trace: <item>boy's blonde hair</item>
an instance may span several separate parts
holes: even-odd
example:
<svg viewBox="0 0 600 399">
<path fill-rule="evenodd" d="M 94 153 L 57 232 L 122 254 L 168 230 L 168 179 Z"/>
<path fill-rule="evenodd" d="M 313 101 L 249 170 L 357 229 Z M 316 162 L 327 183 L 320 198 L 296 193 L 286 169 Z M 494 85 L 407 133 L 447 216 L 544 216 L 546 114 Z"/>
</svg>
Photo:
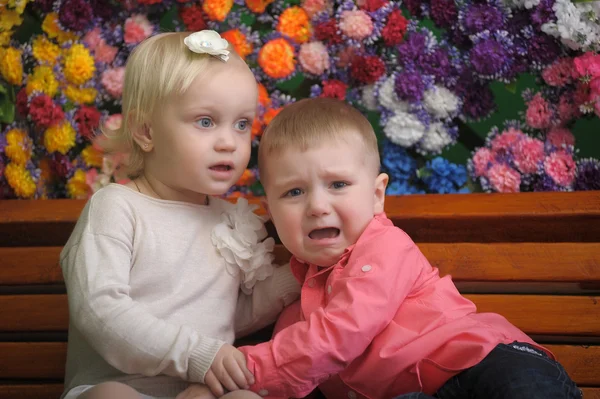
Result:
<svg viewBox="0 0 600 399">
<path fill-rule="evenodd" d="M 258 160 L 259 172 L 261 176 L 265 175 L 264 170 L 266 158 L 274 154 L 279 154 L 290 148 L 303 151 L 331 140 L 345 140 L 350 135 L 357 135 L 362 139 L 366 159 L 374 164 L 377 174 L 380 168 L 380 159 L 377 138 L 372 126 L 366 117 L 356 109 L 344 102 L 329 98 L 311 98 L 300 100 L 285 107 L 270 123 L 265 130 L 259 144 Z"/>
<path fill-rule="evenodd" d="M 184 94 L 196 77 L 200 76 L 211 62 L 224 62 L 210 55 L 194 53 L 184 44 L 184 39 L 192 32 L 174 32 L 159 34 L 146 39 L 133 50 L 127 61 L 123 86 L 122 109 L 122 125 L 117 129 L 113 130 L 104 125 L 101 129 L 102 135 L 98 138 L 97 143 L 107 153 L 127 153 L 127 172 L 130 177 L 137 177 L 143 169 L 143 152 L 134 141 L 132 133 L 134 129 L 143 128 L 149 121 L 151 115 L 173 94 L 179 95 Z M 238 57 L 229 44 L 230 56 L 229 62 L 233 62 L 232 57 Z"/>
</svg>

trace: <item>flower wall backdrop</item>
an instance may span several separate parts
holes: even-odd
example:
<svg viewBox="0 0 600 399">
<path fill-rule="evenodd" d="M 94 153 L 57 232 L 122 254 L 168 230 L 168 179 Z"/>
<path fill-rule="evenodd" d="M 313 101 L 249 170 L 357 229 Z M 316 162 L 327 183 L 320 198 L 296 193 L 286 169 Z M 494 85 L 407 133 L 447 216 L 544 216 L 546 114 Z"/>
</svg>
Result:
<svg viewBox="0 0 600 399">
<path fill-rule="evenodd" d="M 345 100 L 362 109 L 374 125 L 381 143 L 382 167 L 392 177 L 387 194 L 544 191 L 600 189 L 600 112 L 600 2 L 573 2 L 569 0 L 268 0 L 90 0 L 3 0 L 0 4 L 0 198 L 85 198 L 108 183 L 127 181 L 120 167 L 123 157 L 107 156 L 91 144 L 99 123 L 119 124 L 124 66 L 129 53 L 141 41 L 157 31 L 215 29 L 223 34 L 252 68 L 260 84 L 260 112 L 253 126 L 254 145 L 258 144 L 262 130 L 285 105 L 308 96 L 327 96 Z M 262 195 L 262 188 L 257 180 L 256 156 L 230 195 Z"/>
</svg>

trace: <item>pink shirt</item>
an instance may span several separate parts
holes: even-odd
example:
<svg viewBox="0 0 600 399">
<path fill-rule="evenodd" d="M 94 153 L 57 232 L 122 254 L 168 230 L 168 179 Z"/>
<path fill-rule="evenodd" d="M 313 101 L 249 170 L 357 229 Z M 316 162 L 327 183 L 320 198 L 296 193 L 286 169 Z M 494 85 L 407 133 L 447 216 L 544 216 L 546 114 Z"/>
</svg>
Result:
<svg viewBox="0 0 600 399">
<path fill-rule="evenodd" d="M 254 346 L 240 347 L 247 359 L 247 366 L 257 379 L 251 389 L 266 397 L 281 398 L 306 396 L 318 385 L 327 398 L 365 398 L 376 399 L 391 398 L 402 393 L 422 391 L 431 395 L 455 374 L 479 363 L 498 343 L 525 342 L 538 346 L 524 333 L 498 314 L 476 313 L 476 305 L 459 294 L 449 275 L 440 279 L 437 268 L 432 267 L 409 236 L 392 224 L 385 214 L 374 217 L 356 244 L 347 249 L 338 263 L 325 269 L 303 263 L 292 257 L 292 271 L 302 284 L 300 316 L 297 322 L 277 333 L 271 341 Z"/>
</svg>

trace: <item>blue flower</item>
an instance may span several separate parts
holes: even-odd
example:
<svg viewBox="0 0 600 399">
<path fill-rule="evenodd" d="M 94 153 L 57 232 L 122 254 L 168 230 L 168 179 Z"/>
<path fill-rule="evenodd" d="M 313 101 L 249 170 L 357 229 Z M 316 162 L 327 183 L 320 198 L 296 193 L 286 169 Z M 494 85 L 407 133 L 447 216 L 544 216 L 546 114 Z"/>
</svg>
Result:
<svg viewBox="0 0 600 399">
<path fill-rule="evenodd" d="M 398 195 L 421 194 L 425 194 L 425 191 L 419 189 L 415 186 L 411 185 L 408 180 L 397 180 L 389 184 L 386 190 L 386 195 Z"/>
<path fill-rule="evenodd" d="M 423 179 L 422 179 L 430 192 L 442 194 L 447 193 L 466 192 L 461 189 L 467 183 L 467 171 L 464 166 L 451 163 L 447 160 L 441 157 L 437 157 L 427 162 Z"/>
<path fill-rule="evenodd" d="M 391 180 L 406 180 L 414 176 L 417 168 L 417 162 L 404 148 L 386 140 L 383 146 L 382 153 L 382 165 L 386 172 L 390 174 Z"/>
</svg>

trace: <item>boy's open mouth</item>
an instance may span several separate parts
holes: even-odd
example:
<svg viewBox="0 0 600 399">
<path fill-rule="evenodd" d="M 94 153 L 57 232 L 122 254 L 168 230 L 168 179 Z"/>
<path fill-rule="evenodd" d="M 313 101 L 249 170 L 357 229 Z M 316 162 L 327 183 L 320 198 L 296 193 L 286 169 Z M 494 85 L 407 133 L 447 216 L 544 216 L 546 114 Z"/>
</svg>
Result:
<svg viewBox="0 0 600 399">
<path fill-rule="evenodd" d="M 340 230 L 337 228 L 330 227 L 326 228 L 312 230 L 309 234 L 309 238 L 316 240 L 335 238 L 340 235 Z"/>
<path fill-rule="evenodd" d="M 228 171 L 232 169 L 233 168 L 229 165 L 221 164 L 223 165 L 215 165 L 210 167 L 211 170 L 220 171 Z"/>
</svg>

